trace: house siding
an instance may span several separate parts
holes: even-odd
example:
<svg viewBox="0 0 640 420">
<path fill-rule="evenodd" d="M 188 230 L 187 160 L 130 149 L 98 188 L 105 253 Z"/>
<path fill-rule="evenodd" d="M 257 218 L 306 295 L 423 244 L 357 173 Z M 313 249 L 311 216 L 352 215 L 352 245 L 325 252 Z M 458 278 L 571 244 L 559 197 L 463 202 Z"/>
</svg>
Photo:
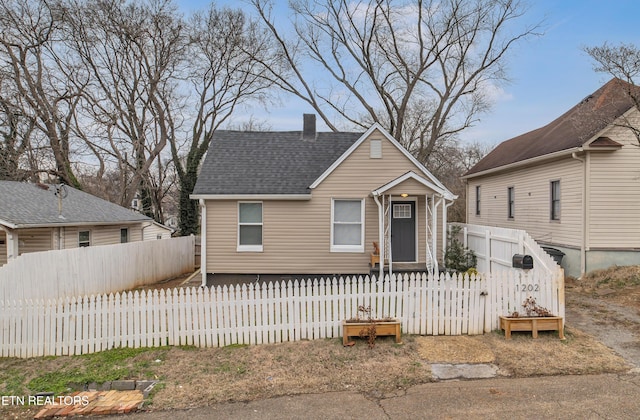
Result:
<svg viewBox="0 0 640 420">
<path fill-rule="evenodd" d="M 207 272 L 214 273 L 309 274 L 339 274 L 364 273 L 369 271 L 369 263 L 374 241 L 379 241 L 378 228 L 378 208 L 370 193 L 410 170 L 420 173 L 418 168 L 379 132 L 373 132 L 352 154 L 312 191 L 312 199 L 308 201 L 263 201 L 263 252 L 237 252 L 237 200 L 206 200 Z M 363 252 L 330 252 L 332 199 L 365 199 L 365 235 Z M 417 252 L 418 262 L 425 262 L 425 225 L 424 186 L 417 197 L 418 248 Z M 370 139 L 382 139 L 382 159 L 370 159 Z M 408 182 L 407 186 L 413 189 L 417 186 Z M 438 229 L 442 226 L 440 213 Z"/>
<path fill-rule="evenodd" d="M 152 223 L 151 225 L 145 227 L 143 231 L 143 240 L 147 241 L 148 240 L 157 240 L 159 235 L 162 239 L 166 239 L 171 238 L 171 230 L 167 229 Z"/>
<path fill-rule="evenodd" d="M 78 231 L 90 230 L 91 246 L 118 244 L 120 243 L 120 228 L 129 228 L 129 242 L 142 241 L 142 228 L 143 224 L 138 223 L 130 225 L 101 226 L 103 225 L 75 227 L 77 226 L 68 227 L 68 226 L 49 228 L 37 228 L 19 229 L 15 231 L 18 236 L 19 245 L 18 250 L 19 255 L 26 253 L 47 251 L 57 249 L 78 248 Z M 0 266 L 7 264 L 7 240 L 5 231 L 0 231 L 0 242 L 4 241 L 4 244 L 0 244 Z M 167 232 L 165 228 L 161 231 Z"/>
<path fill-rule="evenodd" d="M 18 251 L 20 255 L 24 253 L 47 251 L 53 249 L 53 245 L 52 230 L 48 228 L 39 228 L 35 229 L 21 229 L 17 231 L 19 243 Z"/>
<path fill-rule="evenodd" d="M 527 231 L 535 240 L 545 243 L 555 243 L 570 246 L 580 246 L 581 238 L 583 167 L 580 161 L 569 157 L 542 165 L 502 172 L 502 173 L 469 179 L 467 190 L 467 223 L 521 229 Z M 560 221 L 550 221 L 550 183 L 555 180 L 560 180 Z M 509 187 L 514 187 L 515 199 L 514 218 L 508 218 L 508 202 L 507 191 Z M 475 214 L 476 186 L 480 186 L 481 194 L 480 215 Z"/>
<path fill-rule="evenodd" d="M 129 228 L 129 242 L 142 241 L 142 228 L 141 224 L 135 224 L 133 225 L 99 226 L 65 227 L 62 232 L 64 247 L 65 249 L 78 247 L 78 232 L 90 230 L 90 246 L 94 246 L 116 244 L 120 243 L 120 228 Z"/>
<path fill-rule="evenodd" d="M 640 206 L 640 152 L 637 140 L 630 130 L 620 127 L 613 127 L 602 134 L 624 145 L 619 151 L 590 153 L 588 163 L 589 167 L 588 216 L 588 235 L 587 248 L 626 249 L 640 249 L 640 223 L 638 223 L 638 210 Z M 636 111 L 631 120 L 640 127 L 640 120 Z"/>
</svg>

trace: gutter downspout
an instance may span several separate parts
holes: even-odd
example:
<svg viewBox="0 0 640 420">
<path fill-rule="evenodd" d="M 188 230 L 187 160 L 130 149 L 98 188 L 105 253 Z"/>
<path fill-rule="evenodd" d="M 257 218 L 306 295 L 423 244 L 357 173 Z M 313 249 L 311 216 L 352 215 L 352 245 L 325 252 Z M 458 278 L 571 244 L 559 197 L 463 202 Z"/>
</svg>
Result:
<svg viewBox="0 0 640 420">
<path fill-rule="evenodd" d="M 378 195 L 374 195 L 374 200 L 378 206 L 379 242 L 379 260 L 379 275 L 378 280 L 384 280 L 384 247 L 384 211 L 381 203 L 380 203 Z"/>
<path fill-rule="evenodd" d="M 587 169 L 586 158 L 581 158 L 577 156 L 577 152 L 573 152 L 571 155 L 572 158 L 577 160 L 581 162 L 583 167 L 582 204 L 582 212 L 581 216 L 582 218 L 581 227 L 580 264 L 580 279 L 585 274 L 586 270 L 586 253 L 587 231 L 586 227 L 587 209 L 586 203 L 587 181 Z M 579 152 L 584 151 L 580 147 Z"/>
<path fill-rule="evenodd" d="M 201 287 L 207 287 L 207 270 L 206 265 L 207 261 L 206 242 L 207 235 L 206 224 L 206 205 L 204 199 L 200 199 L 199 201 L 201 212 L 201 241 L 200 264 L 200 269 L 202 277 Z"/>
<path fill-rule="evenodd" d="M 436 277 L 439 270 L 438 266 L 437 251 L 437 245 L 438 225 L 437 220 L 438 214 L 437 210 L 442 202 L 442 196 L 440 196 L 436 202 L 435 198 L 435 193 L 432 202 L 432 243 L 431 245 L 433 250 L 434 256 L 434 274 Z M 443 220 L 447 219 L 443 215 Z M 442 236 L 445 237 L 445 235 Z"/>
</svg>

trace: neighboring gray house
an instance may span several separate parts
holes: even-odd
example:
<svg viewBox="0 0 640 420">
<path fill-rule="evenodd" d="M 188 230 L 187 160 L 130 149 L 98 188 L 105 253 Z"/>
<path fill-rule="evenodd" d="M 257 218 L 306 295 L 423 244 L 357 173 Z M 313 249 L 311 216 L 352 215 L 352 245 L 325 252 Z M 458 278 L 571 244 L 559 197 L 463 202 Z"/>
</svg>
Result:
<svg viewBox="0 0 640 420">
<path fill-rule="evenodd" d="M 467 182 L 467 222 L 471 224 L 498 226 L 525 230 L 539 243 L 559 250 L 565 254 L 562 265 L 568 275 L 577 276 L 589 271 L 614 265 L 640 264 L 640 149 L 638 140 L 629 126 L 640 128 L 640 116 L 628 92 L 639 93 L 639 88 L 617 79 L 613 79 L 558 118 L 545 126 L 503 142 L 464 175 Z"/>
<path fill-rule="evenodd" d="M 377 123 L 364 133 L 315 132 L 315 115 L 305 115 L 304 131 L 270 132 L 217 131 L 214 135 L 192 196 L 200 201 L 202 212 L 202 269 L 204 282 L 208 273 L 269 274 L 311 274 L 380 272 L 404 265 L 417 269 L 437 269 L 444 243 L 443 231 L 446 224 L 446 208 L 456 197 Z M 379 245 L 380 266 L 372 256 L 375 241 Z"/>
<path fill-rule="evenodd" d="M 23 253 L 127 242 L 170 237 L 171 230 L 136 212 L 70 187 L 9 181 L 0 181 L 0 266 Z"/>
</svg>

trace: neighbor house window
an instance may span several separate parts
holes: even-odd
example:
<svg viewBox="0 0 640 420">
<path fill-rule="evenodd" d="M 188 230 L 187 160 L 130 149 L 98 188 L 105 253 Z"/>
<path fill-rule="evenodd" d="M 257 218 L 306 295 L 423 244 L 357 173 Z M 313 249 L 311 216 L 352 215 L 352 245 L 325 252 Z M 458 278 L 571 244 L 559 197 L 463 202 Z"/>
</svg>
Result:
<svg viewBox="0 0 640 420">
<path fill-rule="evenodd" d="M 338 252 L 364 252 L 364 204 L 363 200 L 336 200 L 332 200 L 332 212 L 331 251 Z"/>
<path fill-rule="evenodd" d="M 515 210 L 515 196 L 514 187 L 508 187 L 507 193 L 508 201 L 508 216 L 509 220 L 514 218 Z"/>
<path fill-rule="evenodd" d="M 120 231 L 120 241 L 121 243 L 125 243 L 129 242 L 129 232 L 128 228 L 121 228 Z"/>
<path fill-rule="evenodd" d="M 261 202 L 240 202 L 238 205 L 238 251 L 244 251 L 263 252 L 263 210 Z"/>
<path fill-rule="evenodd" d="M 79 231 L 78 234 L 78 246 L 81 247 L 86 247 L 90 246 L 90 231 Z"/>
<path fill-rule="evenodd" d="M 481 193 L 480 186 L 476 186 L 475 190 L 476 190 L 475 212 L 476 215 L 480 215 L 480 203 Z"/>
<path fill-rule="evenodd" d="M 550 185 L 551 191 L 550 214 L 551 220 L 560 220 L 560 181 L 552 181 Z"/>
</svg>

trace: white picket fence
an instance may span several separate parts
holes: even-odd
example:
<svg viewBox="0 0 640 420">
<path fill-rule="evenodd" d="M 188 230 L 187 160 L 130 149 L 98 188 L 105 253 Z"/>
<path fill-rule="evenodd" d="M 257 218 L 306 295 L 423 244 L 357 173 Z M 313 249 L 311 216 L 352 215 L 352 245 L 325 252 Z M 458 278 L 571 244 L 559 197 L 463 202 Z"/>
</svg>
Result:
<svg viewBox="0 0 640 420">
<path fill-rule="evenodd" d="M 559 298 L 563 285 L 557 284 L 548 276 L 503 273 L 471 278 L 445 275 L 436 278 L 425 275 L 386 276 L 384 282 L 372 277 L 318 279 L 266 284 L 248 284 L 229 287 L 194 288 L 120 293 L 79 298 L 15 301 L 0 301 L 0 357 L 24 357 L 84 354 L 120 347 L 153 347 L 169 345 L 224 346 L 235 344 L 258 344 L 342 336 L 341 321 L 355 316 L 359 305 L 370 306 L 375 317 L 390 316 L 401 320 L 403 334 L 442 335 L 480 334 L 497 328 L 498 316 L 518 310 L 526 297 L 534 296 L 539 304 L 564 317 L 564 303 Z"/>
<path fill-rule="evenodd" d="M 0 300 L 11 301 L 34 299 L 50 299 L 116 292 L 154 283 L 194 270 L 195 236 L 184 237 L 109 245 L 26 253 L 0 267 Z"/>
</svg>

